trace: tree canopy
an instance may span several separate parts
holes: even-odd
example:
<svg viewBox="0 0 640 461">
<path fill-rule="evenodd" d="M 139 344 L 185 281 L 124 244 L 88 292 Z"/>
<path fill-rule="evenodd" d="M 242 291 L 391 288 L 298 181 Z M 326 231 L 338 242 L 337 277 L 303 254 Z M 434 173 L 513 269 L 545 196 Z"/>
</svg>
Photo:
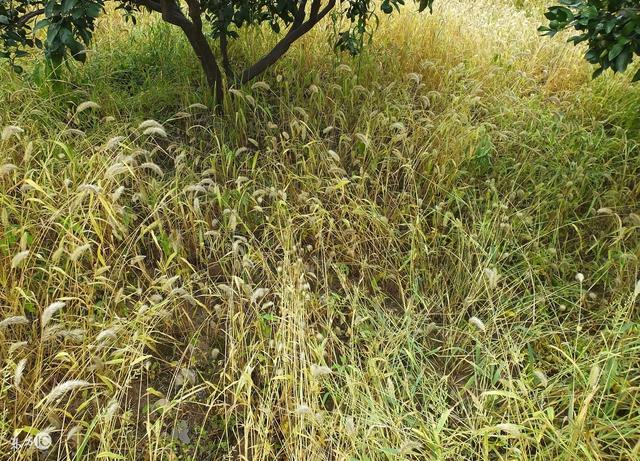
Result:
<svg viewBox="0 0 640 461">
<path fill-rule="evenodd" d="M 543 33 L 552 36 L 565 29 L 574 29 L 578 33 L 572 36 L 569 40 L 575 44 L 586 42 L 587 46 L 585 57 L 587 61 L 598 66 L 594 73 L 594 77 L 598 76 L 605 70 L 610 68 L 615 72 L 624 72 L 632 62 L 635 56 L 640 56 L 640 0 L 561 0 L 559 5 L 549 8 L 545 16 L 550 20 L 549 24 L 540 28 Z M 640 69 L 633 76 L 634 81 L 640 80 Z"/>
<path fill-rule="evenodd" d="M 182 29 L 201 64 L 209 86 L 214 90 L 218 101 L 223 98 L 224 73 L 228 82 L 246 83 L 262 73 L 284 55 L 293 43 L 303 36 L 331 12 L 335 18 L 346 19 L 336 38 L 335 48 L 357 54 L 370 35 L 379 13 L 390 14 L 404 5 L 406 0 L 241 0 L 184 0 L 184 4 L 176 0 L 112 0 L 118 10 L 135 24 L 136 15 L 143 10 L 156 12 L 167 22 Z M 104 12 L 106 0 L 0 0 L 0 57 L 7 58 L 15 70 L 21 72 L 18 59 L 28 54 L 27 49 L 35 47 L 43 49 L 48 60 L 57 66 L 68 56 L 83 62 L 86 57 L 85 48 L 91 41 L 97 18 Z M 560 5 L 550 7 L 546 14 L 550 22 L 540 30 L 545 34 L 553 35 L 565 29 L 574 29 L 579 33 L 570 39 L 576 44 L 586 42 L 588 46 L 586 60 L 599 66 L 594 75 L 608 68 L 623 72 L 640 52 L 640 5 L 638 0 L 560 0 Z M 266 25 L 275 33 L 281 34 L 279 40 L 272 49 L 254 63 L 236 72 L 229 58 L 228 44 L 239 35 L 240 28 L 252 26 Z M 431 9 L 434 0 L 414 0 L 420 10 Z M 640 79 L 640 70 L 634 77 Z"/>
</svg>

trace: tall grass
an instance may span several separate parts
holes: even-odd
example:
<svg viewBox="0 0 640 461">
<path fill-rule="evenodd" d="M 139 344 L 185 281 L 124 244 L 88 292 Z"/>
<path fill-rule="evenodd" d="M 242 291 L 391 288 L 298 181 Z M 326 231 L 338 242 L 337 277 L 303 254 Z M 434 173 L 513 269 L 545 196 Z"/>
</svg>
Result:
<svg viewBox="0 0 640 461">
<path fill-rule="evenodd" d="M 16 459 L 324 459 L 632 460 L 640 456 L 638 295 L 640 208 L 639 90 L 624 75 L 591 81 L 579 49 L 537 36 L 541 2 L 440 1 L 433 17 L 406 12 L 382 23 L 366 53 L 355 59 L 334 56 L 327 41 L 329 22 L 306 38 L 260 82 L 231 91 L 222 117 L 210 111 L 194 58 L 178 32 L 147 17 L 133 32 L 113 13 L 102 21 L 87 65 L 67 68 L 62 82 L 43 81 L 36 57 L 26 78 L 2 70 L 0 126 L 6 127 L 0 146 L 0 451 Z M 258 55 L 267 45 L 254 30 L 232 46 L 234 62 Z"/>
</svg>

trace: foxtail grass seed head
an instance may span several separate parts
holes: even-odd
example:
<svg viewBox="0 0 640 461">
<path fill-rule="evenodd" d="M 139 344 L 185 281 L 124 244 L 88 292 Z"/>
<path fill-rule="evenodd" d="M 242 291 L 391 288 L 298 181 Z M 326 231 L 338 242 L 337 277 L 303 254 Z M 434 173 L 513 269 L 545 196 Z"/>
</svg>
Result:
<svg viewBox="0 0 640 461">
<path fill-rule="evenodd" d="M 355 435 L 357 431 L 354 417 L 353 416 L 349 416 L 345 418 L 345 420 L 344 425 L 346 433 L 351 436 Z"/>
<path fill-rule="evenodd" d="M 157 293 L 154 294 L 149 297 L 149 299 L 150 303 L 155 305 L 156 304 L 160 304 L 163 300 L 163 296 Z"/>
<path fill-rule="evenodd" d="M 187 384 L 194 385 L 196 381 L 196 372 L 188 368 L 181 368 L 178 372 L 177 377 L 176 375 L 175 382 L 176 386 L 181 387 Z"/>
<path fill-rule="evenodd" d="M 407 73 L 405 76 L 406 79 L 413 82 L 413 83 L 418 84 L 420 83 L 422 79 L 422 75 L 419 74 L 414 72 L 409 72 L 411 73 Z"/>
<path fill-rule="evenodd" d="M 75 113 L 78 114 L 83 112 L 87 110 L 93 110 L 100 109 L 100 105 L 95 102 L 91 101 L 85 101 L 77 106 Z"/>
<path fill-rule="evenodd" d="M 251 302 L 254 303 L 268 294 L 269 290 L 270 289 L 264 288 L 258 288 L 253 291 L 253 292 L 251 296 Z"/>
<path fill-rule="evenodd" d="M 123 186 L 119 186 L 111 195 L 111 199 L 114 203 L 118 201 L 124 192 L 125 191 L 125 187 Z"/>
<path fill-rule="evenodd" d="M 140 168 L 150 170 L 157 174 L 158 176 L 163 177 L 164 173 L 162 169 L 156 164 L 152 162 L 146 162 L 142 164 L 141 163 Z"/>
<path fill-rule="evenodd" d="M 23 156 L 23 162 L 28 163 L 31 158 L 32 152 L 33 154 L 34 145 L 33 141 L 29 141 L 24 151 Z"/>
<path fill-rule="evenodd" d="M 52 447 L 52 438 L 49 432 L 45 431 L 41 431 L 36 434 L 33 439 L 33 446 L 41 451 L 45 451 Z"/>
<path fill-rule="evenodd" d="M 214 361 L 219 357 L 220 351 L 218 348 L 213 348 L 210 353 L 211 360 Z"/>
<path fill-rule="evenodd" d="M 79 438 L 81 427 L 80 425 L 75 425 L 68 430 L 65 439 L 68 442 L 74 444 L 74 445 L 79 443 Z"/>
<path fill-rule="evenodd" d="M 77 344 L 81 344 L 85 337 L 85 330 L 81 328 L 74 329 L 61 329 L 58 335 L 68 340 Z"/>
<path fill-rule="evenodd" d="M 21 342 L 16 342 L 11 344 L 9 348 L 9 355 L 12 356 L 14 352 L 18 351 L 17 350 L 27 346 L 29 342 L 25 341 L 19 341 Z"/>
<path fill-rule="evenodd" d="M 548 385 L 548 379 L 544 372 L 540 370 L 536 369 L 538 370 L 534 370 L 533 374 L 538 381 L 539 385 L 542 387 L 546 388 Z"/>
<path fill-rule="evenodd" d="M 474 316 L 469 319 L 469 323 L 480 331 L 485 333 L 486 329 L 485 325 L 478 317 Z"/>
<path fill-rule="evenodd" d="M 594 364 L 590 370 L 590 372 L 588 382 L 588 386 L 591 388 L 595 388 L 597 385 L 600 379 L 601 373 L 601 369 L 599 365 L 598 364 Z"/>
<path fill-rule="evenodd" d="M 640 214 L 634 213 L 630 213 L 628 217 L 629 222 L 634 226 L 640 226 Z"/>
<path fill-rule="evenodd" d="M 314 378 L 318 378 L 332 374 L 332 370 L 327 366 L 312 364 L 311 367 L 311 373 Z"/>
<path fill-rule="evenodd" d="M 27 325 L 30 323 L 28 319 L 24 316 L 12 316 L 0 321 L 0 331 L 8 327 L 16 325 Z"/>
<path fill-rule="evenodd" d="M 12 137 L 20 138 L 20 136 L 24 133 L 24 129 L 18 126 L 14 125 L 8 125 L 10 126 L 5 126 L 3 129 L 0 137 L 2 141 L 6 141 Z"/>
<path fill-rule="evenodd" d="M 312 410 L 308 405 L 304 404 L 299 404 L 294 413 L 299 416 L 308 415 L 314 414 Z"/>
<path fill-rule="evenodd" d="M 78 137 L 79 138 L 83 138 L 87 135 L 86 134 L 84 131 L 77 129 L 73 128 L 69 128 L 64 131 L 65 135 L 66 134 Z"/>
<path fill-rule="evenodd" d="M 70 260 L 74 262 L 78 261 L 85 253 L 91 249 L 91 245 L 89 244 L 83 244 L 85 245 L 78 246 L 70 255 Z"/>
<path fill-rule="evenodd" d="M 132 155 L 120 155 L 119 157 L 118 155 L 119 162 L 124 165 L 130 166 L 134 166 L 137 162 L 136 158 Z"/>
<path fill-rule="evenodd" d="M 14 375 L 14 385 L 16 389 L 20 389 L 20 386 L 24 372 L 27 362 L 27 358 L 23 358 L 18 362 Z"/>
<path fill-rule="evenodd" d="M 170 296 L 181 297 L 187 295 L 187 291 L 184 288 L 180 287 L 175 287 L 177 288 L 173 288 L 170 293 Z"/>
<path fill-rule="evenodd" d="M 111 138 L 105 143 L 104 150 L 108 151 L 113 150 L 120 146 L 121 144 L 126 138 L 125 136 L 116 136 Z"/>
<path fill-rule="evenodd" d="M 56 301 L 49 305 L 43 312 L 41 316 L 41 328 L 45 328 L 55 313 L 56 313 L 67 304 L 61 301 Z"/>
<path fill-rule="evenodd" d="M 257 82 L 256 82 L 251 86 L 252 90 L 256 90 L 269 91 L 271 88 L 269 84 L 263 81 L 259 81 Z"/>
<path fill-rule="evenodd" d="M 115 163 L 108 168 L 105 173 L 105 177 L 109 179 L 129 171 L 126 165 L 125 165 L 121 163 Z"/>
<path fill-rule="evenodd" d="M 7 163 L 0 166 L 0 179 L 4 176 L 8 176 L 10 174 L 14 171 L 16 171 L 18 167 L 14 164 L 10 163 Z"/>
<path fill-rule="evenodd" d="M 228 221 L 228 225 L 229 229 L 231 232 L 235 232 L 237 225 L 238 221 L 237 220 L 237 214 L 234 210 L 230 210 L 228 214 L 229 214 Z"/>
<path fill-rule="evenodd" d="M 166 132 L 163 127 L 157 126 L 150 126 L 143 131 L 143 135 L 145 135 L 155 137 L 167 138 L 168 136 Z"/>
<path fill-rule="evenodd" d="M 112 418 L 116 413 L 120 407 L 118 401 L 115 399 L 111 399 L 104 411 L 104 417 L 108 419 Z"/>
<path fill-rule="evenodd" d="M 117 337 L 115 328 L 110 328 L 100 332 L 96 337 L 95 342 L 97 344 L 101 344 L 106 342 L 115 340 Z"/>
<path fill-rule="evenodd" d="M 61 397 L 66 394 L 75 390 L 85 387 L 91 386 L 91 384 L 84 380 L 70 380 L 59 384 L 53 388 L 45 398 L 44 400 L 46 403 L 50 403 L 54 402 Z"/>
<path fill-rule="evenodd" d="M 640 295 L 640 280 L 638 280 L 635 285 L 634 291 L 633 293 L 634 297 L 636 297 Z"/>
<path fill-rule="evenodd" d="M 14 256 L 11 261 L 11 268 L 14 269 L 20 267 L 28 257 L 30 253 L 30 251 L 29 250 L 25 250 L 20 252 L 15 255 Z"/>
<path fill-rule="evenodd" d="M 485 268 L 483 272 L 485 278 L 489 287 L 489 288 L 494 289 L 496 288 L 498 283 L 499 277 L 497 270 L 498 269 L 492 268 Z"/>
<path fill-rule="evenodd" d="M 58 262 L 61 258 L 64 253 L 65 249 L 65 248 L 64 244 L 61 244 L 51 255 L 50 259 L 53 264 L 57 264 Z"/>
<path fill-rule="evenodd" d="M 94 184 L 84 183 L 86 184 L 82 184 L 77 188 L 77 192 L 81 193 L 84 192 L 96 194 L 96 195 L 100 193 L 102 189 L 101 188 L 100 186 Z"/>
<path fill-rule="evenodd" d="M 160 279 L 157 280 L 160 281 L 161 279 L 161 284 L 163 288 L 163 289 L 167 290 L 172 288 L 174 284 L 178 282 L 180 279 L 180 275 L 173 275 L 175 276 L 168 277 L 164 276 Z"/>
<path fill-rule="evenodd" d="M 496 425 L 496 428 L 501 431 L 504 432 L 509 435 L 516 437 L 521 435 L 521 431 L 520 426 L 510 423 L 501 423 Z"/>
<path fill-rule="evenodd" d="M 417 441 L 409 440 L 403 443 L 400 447 L 400 453 L 403 455 L 417 454 L 417 451 L 421 449 L 423 445 Z"/>
<path fill-rule="evenodd" d="M 208 191 L 207 190 L 204 186 L 200 184 L 195 184 L 197 185 L 191 185 L 186 187 L 184 190 L 185 193 L 205 193 Z"/>
<path fill-rule="evenodd" d="M 164 130 L 164 129 L 163 125 L 158 122 L 157 121 L 152 119 L 149 119 L 144 121 L 138 126 L 139 131 L 140 130 L 145 130 L 149 128 L 155 127 Z"/>
<path fill-rule="evenodd" d="M 20 192 L 24 194 L 27 194 L 33 190 L 35 190 L 35 188 L 32 184 L 28 183 L 24 183 L 20 188 Z"/>
<path fill-rule="evenodd" d="M 147 255 L 137 255 L 130 259 L 129 264 L 131 265 L 135 265 L 140 263 L 145 260 L 146 256 Z"/>
</svg>

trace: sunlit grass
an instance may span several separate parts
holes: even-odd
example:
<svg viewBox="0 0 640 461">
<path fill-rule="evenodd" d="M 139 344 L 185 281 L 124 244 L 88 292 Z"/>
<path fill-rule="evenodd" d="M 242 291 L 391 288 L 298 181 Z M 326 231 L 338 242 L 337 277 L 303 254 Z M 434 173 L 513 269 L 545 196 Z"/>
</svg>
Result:
<svg viewBox="0 0 640 461">
<path fill-rule="evenodd" d="M 632 460 L 640 456 L 639 365 L 640 150 L 638 113 L 640 91 L 624 75 L 591 81 L 579 49 L 537 35 L 541 2 L 440 2 L 434 16 L 406 13 L 382 23 L 375 40 L 360 58 L 335 57 L 326 39 L 331 24 L 309 36 L 259 82 L 231 91 L 223 116 L 210 111 L 197 65 L 179 33 L 150 19 L 132 33 L 114 14 L 103 20 L 87 65 L 68 68 L 57 83 L 40 79 L 36 57 L 22 79 L 0 69 L 0 288 L 0 450 L 22 459 L 333 459 Z M 231 49 L 235 63 L 260 54 L 251 32 Z"/>
</svg>

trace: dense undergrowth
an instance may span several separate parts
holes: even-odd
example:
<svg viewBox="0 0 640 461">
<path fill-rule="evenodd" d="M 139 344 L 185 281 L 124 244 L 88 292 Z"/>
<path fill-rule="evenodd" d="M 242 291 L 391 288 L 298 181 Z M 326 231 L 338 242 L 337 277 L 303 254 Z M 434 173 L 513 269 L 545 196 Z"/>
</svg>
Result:
<svg viewBox="0 0 640 461">
<path fill-rule="evenodd" d="M 23 78 L 0 69 L 0 309 L 0 452 L 16 459 L 321 459 L 631 460 L 640 457 L 640 342 L 638 313 L 640 238 L 640 89 L 623 76 L 607 75 L 593 82 L 577 48 L 536 36 L 541 12 L 510 3 L 441 1 L 433 16 L 405 13 L 381 24 L 372 45 L 357 59 L 334 55 L 328 43 L 330 22 L 308 37 L 258 83 L 232 90 L 223 115 L 210 112 L 197 65 L 178 32 L 150 19 L 133 31 L 113 13 L 101 25 L 87 64 L 66 69 L 58 83 L 44 80 L 37 56 Z M 237 61 L 261 52 L 252 31 L 231 50 Z"/>
</svg>

